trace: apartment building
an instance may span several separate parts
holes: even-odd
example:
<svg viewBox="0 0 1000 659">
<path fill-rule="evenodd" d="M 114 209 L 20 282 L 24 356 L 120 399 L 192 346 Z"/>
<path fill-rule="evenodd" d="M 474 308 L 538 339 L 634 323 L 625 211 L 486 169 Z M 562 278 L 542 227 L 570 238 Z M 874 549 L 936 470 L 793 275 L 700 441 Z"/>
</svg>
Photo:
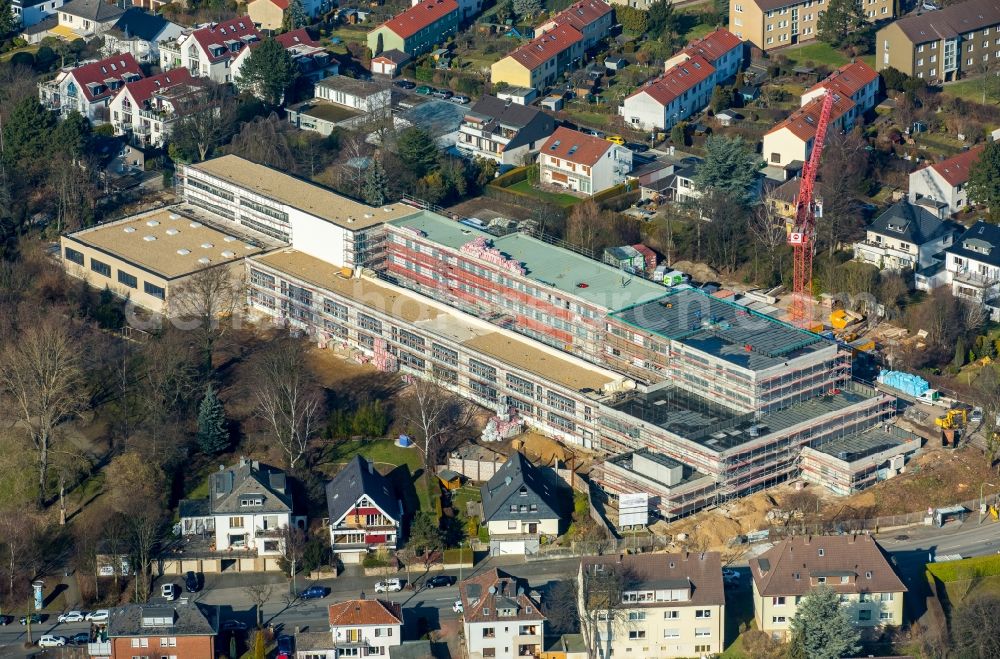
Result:
<svg viewBox="0 0 1000 659">
<path fill-rule="evenodd" d="M 667 71 L 675 66 L 694 57 L 701 57 L 710 63 L 715 70 L 716 85 L 734 77 L 742 67 L 744 51 L 743 44 L 740 38 L 725 28 L 720 28 L 699 39 L 694 40 L 678 53 L 665 61 L 663 70 Z"/>
<path fill-rule="evenodd" d="M 916 285 L 919 290 L 930 290 L 942 285 L 950 286 L 954 295 L 983 303 L 993 320 L 1000 318 L 1000 264 L 1000 227 L 980 220 L 955 240 L 944 252 L 944 261 L 938 266 L 916 274 Z"/>
<path fill-rule="evenodd" d="M 286 50 L 298 71 L 300 81 L 316 82 L 328 76 L 339 74 L 339 61 L 318 42 L 311 37 L 305 28 L 294 29 L 272 37 Z M 239 80 L 242 68 L 248 60 L 254 50 L 259 46 L 260 42 L 252 42 L 233 57 L 230 66 L 230 75 L 233 81 Z M 262 93 L 254 88 L 254 94 L 261 98 Z"/>
<path fill-rule="evenodd" d="M 116 134 L 129 136 L 137 144 L 162 149 L 171 133 L 174 124 L 184 110 L 186 104 L 195 101 L 203 92 L 202 87 L 196 84 L 187 69 L 176 69 L 124 84 L 111 101 L 109 108 L 110 120 Z"/>
<path fill-rule="evenodd" d="M 388 85 L 375 81 L 366 81 L 339 75 L 323 78 L 315 87 L 315 97 L 333 104 L 366 113 L 377 113 L 389 111 L 391 103 L 391 90 Z"/>
<path fill-rule="evenodd" d="M 903 599 L 907 589 L 898 576 L 880 546 L 870 535 L 839 535 L 835 536 L 800 536 L 784 540 L 749 562 L 753 584 L 754 610 L 757 629 L 787 640 L 790 634 L 790 624 L 802 599 L 822 585 L 833 589 L 847 608 L 852 620 L 868 638 L 875 635 L 878 630 L 902 624 Z"/>
<path fill-rule="evenodd" d="M 794 163 L 805 163 L 809 158 L 814 143 L 824 98 L 815 98 L 796 110 L 787 118 L 773 127 L 764 135 L 762 152 L 768 165 L 785 167 Z M 853 127 L 855 119 L 861 114 L 857 112 L 855 103 L 848 97 L 835 93 L 827 133 L 846 131 Z"/>
<path fill-rule="evenodd" d="M 53 16 L 58 8 L 64 4 L 64 0 L 12 0 L 11 5 L 11 10 L 18 24 L 23 28 L 29 28 L 38 24 Z"/>
<path fill-rule="evenodd" d="M 99 0 L 73 0 L 64 4 L 57 9 L 58 24 L 49 31 L 50 35 L 70 40 L 78 38 L 89 40 L 111 29 L 125 12 L 124 8 Z"/>
<path fill-rule="evenodd" d="M 766 51 L 811 40 L 817 38 L 819 16 L 826 8 L 826 0 L 741 0 L 730 3 L 729 22 L 730 29 L 739 37 Z M 895 16 L 896 6 L 894 0 L 861 0 L 863 10 L 867 19 L 872 22 L 887 20 Z"/>
<path fill-rule="evenodd" d="M 247 13 L 257 28 L 265 30 L 278 31 L 282 29 L 290 3 L 289 0 L 251 0 L 247 5 Z M 311 21 L 330 9 L 334 4 L 329 0 L 305 0 L 300 6 L 305 14 Z"/>
<path fill-rule="evenodd" d="M 535 107 L 501 100 L 495 96 L 485 95 L 474 104 L 466 115 L 460 127 L 456 146 L 461 153 L 473 158 L 485 158 L 495 161 L 503 168 L 526 164 L 539 149 L 542 143 L 555 129 L 555 121 L 552 116 Z"/>
<path fill-rule="evenodd" d="M 233 82 L 236 78 L 231 69 L 233 60 L 243 49 L 251 44 L 261 40 L 261 35 L 252 21 L 248 16 L 243 16 L 219 23 L 211 23 L 186 31 L 174 40 L 160 42 L 160 66 L 165 71 L 180 67 L 187 68 L 193 76 L 208 78 L 220 84 Z"/>
<path fill-rule="evenodd" d="M 113 27 L 103 33 L 102 55 L 109 56 L 129 52 L 141 63 L 159 64 L 159 43 L 177 38 L 184 31 L 180 26 L 167 20 L 159 15 L 151 14 L 136 7 L 132 7 L 122 14 Z"/>
<path fill-rule="evenodd" d="M 179 167 L 177 177 L 179 192 L 187 203 L 218 216 L 223 226 L 235 226 L 266 239 L 291 245 L 297 250 L 331 264 L 348 267 L 377 267 L 384 258 L 384 222 L 420 213 L 418 209 L 399 203 L 376 208 L 345 198 L 322 187 L 232 155 L 227 155 L 200 163 Z"/>
<path fill-rule="evenodd" d="M 328 611 L 329 631 L 301 631 L 295 633 L 295 656 L 299 659 L 339 659 L 343 657 L 393 657 L 392 648 L 401 646 L 403 620 L 402 609 L 399 603 L 377 599 L 366 599 L 363 594 L 361 598 L 331 604 Z"/>
<path fill-rule="evenodd" d="M 657 658 L 706 656 L 718 654 L 724 649 L 725 615 L 725 596 L 720 555 L 716 552 L 685 553 L 594 556 L 582 558 L 578 576 L 578 607 L 581 612 L 582 633 L 594 658 L 603 659 L 623 656 Z"/>
<path fill-rule="evenodd" d="M 705 108 L 710 100 L 716 83 L 716 69 L 699 54 L 676 64 L 659 77 L 653 79 L 624 99 L 618 111 L 629 126 L 638 130 L 668 130 L 681 121 Z"/>
<path fill-rule="evenodd" d="M 102 639 L 87 644 L 87 652 L 92 657 L 106 657 L 110 659 L 129 659 L 139 656 L 180 657 L 187 659 L 211 659 L 216 656 L 215 638 L 219 630 L 220 622 L 216 608 L 204 607 L 196 603 L 168 603 L 155 605 L 147 604 L 139 605 L 135 604 L 112 609 L 108 620 L 106 640 Z"/>
<path fill-rule="evenodd" d="M 221 230 L 221 222 L 215 227 L 199 216 L 177 206 L 150 211 L 61 236 L 60 243 L 64 270 L 68 275 L 85 281 L 96 289 L 108 289 L 136 306 L 158 314 L 175 315 L 185 312 L 187 301 L 191 279 L 206 269 L 223 268 L 236 282 L 243 274 L 242 258 L 275 244 L 249 237 L 245 232 Z"/>
<path fill-rule="evenodd" d="M 936 202 L 944 215 L 950 215 L 965 209 L 971 202 L 968 196 L 968 183 L 972 169 L 983 153 L 984 146 L 980 145 L 941 161 L 924 166 L 909 175 L 909 199 L 914 203 L 919 203 L 922 199 Z"/>
<path fill-rule="evenodd" d="M 876 69 L 892 67 L 910 76 L 925 80 L 930 83 L 956 80 L 962 77 L 982 73 L 989 67 L 993 67 L 1000 59 L 1000 6 L 996 0 L 970 0 L 961 3 L 949 5 L 939 10 L 909 15 L 879 30 L 876 35 Z"/>
<path fill-rule="evenodd" d="M 821 99 L 829 91 L 852 100 L 855 106 L 842 118 L 846 126 L 851 126 L 859 120 L 861 116 L 875 107 L 879 91 L 880 75 L 863 61 L 858 60 L 842 66 L 801 95 L 800 106 L 805 106 L 816 99 Z"/>
<path fill-rule="evenodd" d="M 367 34 L 367 46 L 374 57 L 385 51 L 397 50 L 413 57 L 428 51 L 456 32 L 461 18 L 459 3 L 455 0 L 425 0 L 410 7 L 371 31 Z"/>
<path fill-rule="evenodd" d="M 539 656 L 544 648 L 544 636 L 545 616 L 541 613 L 540 598 L 536 592 L 529 591 L 526 582 L 496 568 L 483 574 L 467 579 L 459 584 L 467 659 L 514 659 L 527 656 Z"/>
<path fill-rule="evenodd" d="M 867 227 L 865 239 L 854 244 L 855 259 L 875 265 L 882 270 L 919 270 L 933 265 L 936 261 L 935 257 L 952 244 L 955 234 L 953 225 L 940 219 L 935 213 L 902 199 L 880 215 Z"/>
<path fill-rule="evenodd" d="M 403 516 L 402 502 L 395 490 L 390 479 L 380 473 L 371 462 L 356 456 L 326 484 L 326 494 L 331 545 L 335 554 L 345 563 L 360 563 L 367 554 L 380 549 L 395 550 L 400 538 Z"/>
<path fill-rule="evenodd" d="M 53 79 L 38 83 L 39 99 L 43 107 L 61 116 L 75 111 L 95 123 L 105 123 L 109 119 L 108 106 L 112 99 L 125 84 L 141 79 L 144 75 L 141 66 L 129 52 L 103 59 L 86 61 L 74 66 L 61 68 Z"/>
<path fill-rule="evenodd" d="M 632 151 L 624 146 L 618 145 L 601 138 L 560 126 L 543 144 L 538 158 L 540 182 L 587 195 L 593 195 L 624 182 L 632 169 Z"/>
<path fill-rule="evenodd" d="M 536 27 L 536 34 L 548 32 L 560 25 L 570 25 L 580 32 L 583 38 L 583 46 L 586 51 L 593 48 L 603 39 L 608 36 L 608 32 L 614 23 L 614 10 L 610 5 L 602 0 L 578 0 L 563 11 L 552 17 L 546 22 Z"/>
</svg>

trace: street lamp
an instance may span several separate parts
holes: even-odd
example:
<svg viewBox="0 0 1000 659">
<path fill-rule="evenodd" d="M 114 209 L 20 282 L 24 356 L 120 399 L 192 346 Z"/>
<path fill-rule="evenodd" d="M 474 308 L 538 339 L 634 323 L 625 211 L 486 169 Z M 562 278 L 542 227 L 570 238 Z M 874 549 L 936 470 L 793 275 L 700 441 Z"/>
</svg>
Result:
<svg viewBox="0 0 1000 659">
<path fill-rule="evenodd" d="M 982 525 L 981 524 L 983 520 L 983 491 L 985 486 L 988 485 L 992 487 L 996 487 L 995 484 L 983 482 L 980 487 L 979 508 L 979 515 L 978 524 Z"/>
</svg>

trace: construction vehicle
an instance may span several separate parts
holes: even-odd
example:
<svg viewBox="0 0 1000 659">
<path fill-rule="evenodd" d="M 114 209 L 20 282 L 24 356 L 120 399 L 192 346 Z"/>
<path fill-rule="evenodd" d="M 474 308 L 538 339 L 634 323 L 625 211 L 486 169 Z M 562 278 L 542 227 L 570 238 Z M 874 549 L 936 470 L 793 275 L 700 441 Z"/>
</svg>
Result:
<svg viewBox="0 0 1000 659">
<path fill-rule="evenodd" d="M 950 430 L 961 429 L 965 427 L 967 422 L 967 411 L 963 408 L 954 408 L 948 410 L 944 415 L 938 416 L 935 420 L 935 424 L 944 430 Z"/>
<path fill-rule="evenodd" d="M 832 328 L 836 330 L 842 330 L 864 319 L 864 315 L 843 309 L 837 309 L 832 311 L 829 317 L 829 321 Z"/>
</svg>

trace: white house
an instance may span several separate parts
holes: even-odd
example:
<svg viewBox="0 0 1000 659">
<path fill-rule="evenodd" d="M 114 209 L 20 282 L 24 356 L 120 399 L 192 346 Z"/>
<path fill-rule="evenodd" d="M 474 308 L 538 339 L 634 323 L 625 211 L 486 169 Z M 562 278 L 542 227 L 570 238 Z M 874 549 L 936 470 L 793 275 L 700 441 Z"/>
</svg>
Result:
<svg viewBox="0 0 1000 659">
<path fill-rule="evenodd" d="M 544 143 L 539 153 L 540 179 L 542 183 L 564 188 L 576 192 L 592 195 L 624 182 L 632 167 L 632 150 L 602 139 L 560 126 Z"/>
<path fill-rule="evenodd" d="M 460 152 L 474 158 L 486 158 L 508 167 L 524 164 L 528 158 L 539 150 L 543 141 L 551 135 L 555 128 L 555 122 L 552 116 L 531 105 L 520 105 L 512 101 L 504 101 L 495 96 L 484 95 L 467 113 L 460 127 L 456 146 Z"/>
<path fill-rule="evenodd" d="M 896 270 L 910 269 L 915 271 L 933 265 L 935 261 L 934 256 L 951 245 L 955 234 L 950 225 L 925 208 L 914 205 L 904 199 L 893 205 L 873 221 L 866 230 L 866 238 L 854 245 L 855 259 L 874 264 L 881 269 Z"/>
<path fill-rule="evenodd" d="M 130 135 L 136 144 L 158 148 L 163 147 L 171 132 L 173 124 L 183 109 L 183 104 L 194 95 L 201 93 L 201 87 L 196 85 L 188 70 L 182 68 L 165 72 L 125 84 L 110 102 L 110 120 L 118 135 Z"/>
<path fill-rule="evenodd" d="M 977 146 L 945 160 L 925 166 L 909 175 L 909 199 L 916 204 L 922 199 L 928 199 L 943 205 L 943 212 L 948 215 L 961 211 L 970 203 L 967 187 L 971 169 L 981 156 L 984 146 Z"/>
<path fill-rule="evenodd" d="M 176 39 L 160 43 L 160 66 L 164 71 L 180 67 L 187 68 L 193 76 L 209 78 L 218 83 L 234 82 L 235 77 L 231 69 L 234 58 L 248 45 L 260 40 L 261 35 L 247 15 L 220 23 L 211 23 L 183 33 Z"/>
<path fill-rule="evenodd" d="M 386 111 L 391 105 L 391 90 L 389 86 L 380 82 L 361 80 L 339 75 L 333 75 L 320 80 L 315 86 L 315 97 L 337 105 L 357 110 L 364 113 L 376 113 Z"/>
<path fill-rule="evenodd" d="M 715 84 L 720 84 L 734 77 L 742 67 L 743 61 L 743 42 L 739 37 L 724 28 L 720 28 L 703 37 L 691 42 L 682 50 L 667 60 L 664 65 L 664 72 L 668 71 L 676 65 L 698 56 L 702 57 L 715 68 Z"/>
<path fill-rule="evenodd" d="M 542 536 L 553 539 L 559 535 L 564 508 L 559 497 L 559 483 L 550 471 L 534 465 L 517 451 L 504 463 L 481 489 L 483 519 L 489 531 L 491 555 L 537 553 Z"/>
<path fill-rule="evenodd" d="M 468 659 L 511 659 L 528 656 L 537 657 L 544 648 L 544 627 L 546 619 L 541 610 L 539 597 L 527 587 L 526 583 L 499 569 L 495 568 L 482 574 L 459 583 L 459 592 L 463 607 L 463 621 L 466 650 Z"/>
<path fill-rule="evenodd" d="M 849 130 L 860 117 L 875 106 L 879 91 L 879 73 L 862 61 L 858 60 L 842 66 L 811 88 L 801 96 L 800 106 L 804 106 L 815 99 L 820 98 L 829 90 L 851 99 L 855 104 L 844 117 L 845 126 L 844 130 Z"/>
<path fill-rule="evenodd" d="M 628 126 L 640 130 L 669 129 L 682 120 L 702 110 L 709 102 L 716 83 L 716 70 L 702 55 L 694 55 L 677 63 L 660 76 L 652 80 L 624 99 L 618 111 Z"/>
<path fill-rule="evenodd" d="M 180 502 L 181 535 L 190 536 L 209 535 L 214 541 L 212 545 L 216 553 L 234 550 L 253 551 L 260 557 L 279 557 L 282 552 L 282 529 L 305 522 L 292 517 L 292 498 L 285 473 L 277 469 L 243 457 L 237 465 L 211 473 L 209 477 L 208 499 L 184 500 Z"/>
<path fill-rule="evenodd" d="M 304 28 L 301 28 L 277 35 L 273 38 L 283 46 L 299 69 L 301 79 L 316 81 L 339 72 L 339 62 L 316 41 L 312 39 Z M 253 51 L 258 47 L 260 42 L 252 42 L 247 48 L 243 48 L 232 60 L 230 67 L 230 74 L 233 81 L 238 80 L 243 66 Z"/>
<path fill-rule="evenodd" d="M 397 495 L 390 480 L 378 472 L 370 462 L 357 456 L 327 483 L 326 490 L 330 539 L 334 553 L 345 563 L 359 563 L 369 552 L 381 549 L 395 550 L 399 541 L 403 514 L 402 500 Z"/>
<path fill-rule="evenodd" d="M 57 9 L 64 5 L 64 0 L 12 0 L 11 9 L 16 19 L 19 19 L 21 27 L 28 28 L 33 26 L 54 15 Z"/>
<path fill-rule="evenodd" d="M 143 75 L 139 64 L 131 54 L 127 53 L 100 60 L 85 62 L 75 67 L 62 68 L 53 79 L 38 83 L 40 102 L 44 107 L 61 115 L 67 114 L 75 110 L 95 123 L 102 123 L 108 120 L 108 106 L 114 95 L 128 83 L 141 79 Z"/>
<path fill-rule="evenodd" d="M 764 134 L 762 154 L 768 165 L 784 167 L 794 162 L 804 163 L 809 158 L 815 138 L 824 98 L 814 98 Z M 848 97 L 835 93 L 827 133 L 849 130 L 853 125 L 853 121 L 846 117 L 858 115 L 854 112 L 855 103 Z"/>
<path fill-rule="evenodd" d="M 1000 248 L 1000 227 L 980 220 L 954 241 L 945 251 L 943 263 L 916 273 L 916 289 L 930 290 L 943 285 L 950 286 L 954 295 L 983 303 L 994 321 L 1000 320 Z"/>
<path fill-rule="evenodd" d="M 63 39 L 70 40 L 81 38 L 89 40 L 108 31 L 113 27 L 125 10 L 116 5 L 107 3 L 102 0 L 73 0 L 58 8 L 58 25 L 49 30 L 49 34 Z"/>
<path fill-rule="evenodd" d="M 329 605 L 329 631 L 299 632 L 295 634 L 295 651 L 297 659 L 339 659 L 343 657 L 390 657 L 390 648 L 401 645 L 403 618 L 400 604 L 384 600 L 360 598 Z"/>
<path fill-rule="evenodd" d="M 400 67 L 409 62 L 411 58 L 408 54 L 396 49 L 391 49 L 382 52 L 376 56 L 372 57 L 370 65 L 372 74 L 382 75 L 393 77 L 399 73 Z"/>
<path fill-rule="evenodd" d="M 107 56 L 126 52 L 130 53 L 141 63 L 159 64 L 159 42 L 173 40 L 179 37 L 183 30 L 180 26 L 169 21 L 157 14 L 151 14 L 134 7 L 127 10 L 109 30 L 105 32 L 102 53 Z"/>
<path fill-rule="evenodd" d="M 725 594 L 720 556 L 717 552 L 687 552 L 680 554 L 607 555 L 582 558 L 578 575 L 578 610 L 588 613 L 581 616 L 582 632 L 593 657 L 604 659 L 615 657 L 694 657 L 718 654 L 724 650 L 725 618 Z M 608 607 L 607 596 L 609 585 L 625 578 L 620 593 L 621 600 Z"/>
</svg>

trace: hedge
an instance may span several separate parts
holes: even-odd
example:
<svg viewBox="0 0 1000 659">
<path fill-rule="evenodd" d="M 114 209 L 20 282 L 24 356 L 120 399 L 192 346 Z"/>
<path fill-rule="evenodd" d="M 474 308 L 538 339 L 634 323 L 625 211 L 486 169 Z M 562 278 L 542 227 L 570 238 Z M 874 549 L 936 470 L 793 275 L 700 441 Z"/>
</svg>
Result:
<svg viewBox="0 0 1000 659">
<path fill-rule="evenodd" d="M 1000 555 L 990 555 L 960 560 L 927 564 L 926 570 L 938 580 L 945 583 L 954 581 L 967 580 L 979 577 L 1000 576 Z"/>
</svg>

